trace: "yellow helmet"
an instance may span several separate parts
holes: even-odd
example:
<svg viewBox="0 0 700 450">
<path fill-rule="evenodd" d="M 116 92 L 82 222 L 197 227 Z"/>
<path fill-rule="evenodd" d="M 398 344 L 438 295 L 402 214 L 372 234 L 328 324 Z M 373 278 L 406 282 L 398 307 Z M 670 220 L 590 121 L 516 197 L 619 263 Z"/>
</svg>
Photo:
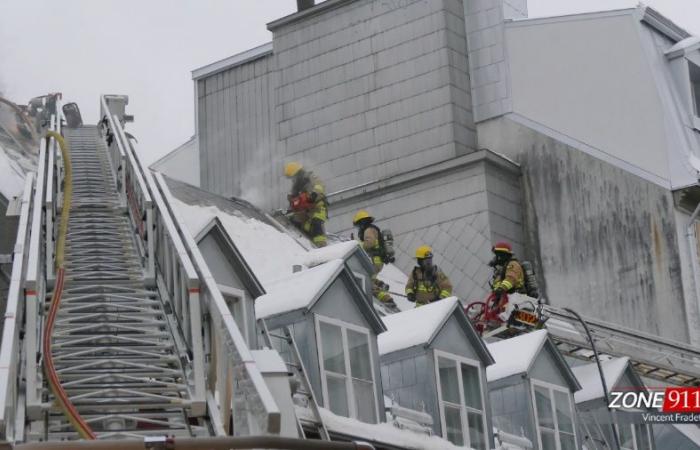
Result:
<svg viewBox="0 0 700 450">
<path fill-rule="evenodd" d="M 430 258 L 433 256 L 432 248 L 430 246 L 426 245 L 422 245 L 416 249 L 416 257 L 417 259 Z"/>
<path fill-rule="evenodd" d="M 286 177 L 294 177 L 303 167 L 300 163 L 296 162 L 288 162 L 287 164 L 286 162 L 284 169 L 284 173 Z"/>
<path fill-rule="evenodd" d="M 370 218 L 368 219 L 373 219 L 366 210 L 359 210 L 355 215 L 353 219 L 353 224 L 355 225 L 360 221 L 363 219 Z"/>
</svg>

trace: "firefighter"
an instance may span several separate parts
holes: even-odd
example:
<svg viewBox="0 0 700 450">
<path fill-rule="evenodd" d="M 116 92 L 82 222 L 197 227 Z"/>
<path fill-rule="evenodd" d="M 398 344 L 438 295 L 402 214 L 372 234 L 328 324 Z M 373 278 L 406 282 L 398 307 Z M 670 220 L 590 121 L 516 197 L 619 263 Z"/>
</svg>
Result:
<svg viewBox="0 0 700 450">
<path fill-rule="evenodd" d="M 417 266 L 412 271 L 409 277 L 405 288 L 405 292 L 408 300 L 416 303 L 416 307 L 443 299 L 452 295 L 452 286 L 447 276 L 436 266 L 432 262 L 433 255 L 432 248 L 426 245 L 418 247 L 415 254 L 417 262 Z"/>
<path fill-rule="evenodd" d="M 492 293 L 499 299 L 499 303 L 502 307 L 505 302 L 502 294 L 519 293 L 526 293 L 524 272 L 521 263 L 513 256 L 512 246 L 506 242 L 498 242 L 491 248 L 495 256 L 489 264 L 494 270 L 491 281 Z"/>
<path fill-rule="evenodd" d="M 382 237 L 381 230 L 373 223 L 374 219 L 366 210 L 359 210 L 353 218 L 353 225 L 358 228 L 358 239 L 361 243 L 362 247 L 372 260 L 374 267 L 374 273 L 372 277 L 373 288 L 372 293 L 378 300 L 391 306 L 395 306 L 393 299 L 389 293 L 387 285 L 377 278 L 378 273 L 382 270 L 385 262 L 389 262 L 387 259 L 387 254 Z"/>
<path fill-rule="evenodd" d="M 319 178 L 310 171 L 305 170 L 299 162 L 288 162 L 284 168 L 285 176 L 292 179 L 292 187 L 288 199 L 290 203 L 292 215 L 290 220 L 308 236 L 317 247 L 326 247 L 327 239 L 325 231 L 325 223 L 327 219 L 327 211 L 328 205 L 325 193 L 325 188 Z"/>
</svg>

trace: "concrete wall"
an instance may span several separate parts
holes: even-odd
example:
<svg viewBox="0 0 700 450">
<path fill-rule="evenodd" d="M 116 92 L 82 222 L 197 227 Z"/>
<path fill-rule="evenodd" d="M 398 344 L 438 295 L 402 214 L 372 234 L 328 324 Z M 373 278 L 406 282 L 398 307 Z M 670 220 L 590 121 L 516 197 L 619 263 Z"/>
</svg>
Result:
<svg viewBox="0 0 700 450">
<path fill-rule="evenodd" d="M 525 230 L 525 257 L 535 260 L 544 295 L 552 305 L 572 307 L 584 315 L 609 321 L 642 331 L 683 341 L 689 341 L 688 318 L 684 297 L 673 201 L 670 191 L 515 122 L 502 118 L 479 124 L 479 144 L 510 156 L 521 163 Z"/>
<path fill-rule="evenodd" d="M 512 85 L 513 111 L 537 123 L 599 150 L 607 158 L 626 163 L 631 171 L 635 170 L 659 183 L 668 185 L 670 177 L 663 104 L 640 38 L 638 18 L 627 12 L 599 14 L 593 20 L 589 17 L 530 20 L 506 24 L 505 30 L 509 66 Z"/>
<path fill-rule="evenodd" d="M 464 300 L 485 298 L 491 270 L 487 265 L 492 256 L 490 249 L 495 239 L 506 239 L 512 242 L 517 253 L 522 250 L 522 225 L 518 167 L 491 152 L 477 152 L 455 160 L 454 164 L 427 168 L 420 172 L 406 174 L 405 178 L 397 177 L 331 198 L 331 214 L 327 229 L 349 236 L 352 225 L 352 217 L 358 209 L 365 208 L 377 219 L 378 226 L 391 229 L 394 234 L 397 266 L 407 273 L 415 266 L 414 249 L 423 244 L 432 245 L 435 255 L 434 262 L 447 274 L 454 286 L 454 293 Z"/>
</svg>

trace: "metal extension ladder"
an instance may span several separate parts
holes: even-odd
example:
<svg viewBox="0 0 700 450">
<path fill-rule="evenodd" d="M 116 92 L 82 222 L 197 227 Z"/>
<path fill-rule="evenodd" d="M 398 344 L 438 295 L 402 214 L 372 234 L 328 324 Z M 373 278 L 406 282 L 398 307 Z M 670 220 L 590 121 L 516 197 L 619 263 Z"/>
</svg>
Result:
<svg viewBox="0 0 700 450">
<path fill-rule="evenodd" d="M 596 348 L 600 354 L 619 357 L 627 356 L 639 375 L 666 383 L 691 387 L 700 386 L 700 349 L 693 347 L 689 344 L 674 341 L 592 318 L 584 318 L 595 342 Z M 571 314 L 560 308 L 546 305 L 544 311 L 550 318 L 546 323 L 546 327 L 561 352 L 565 355 L 585 360 L 592 361 L 594 356 L 582 326 Z"/>
<path fill-rule="evenodd" d="M 288 355 L 291 361 L 287 362 L 285 357 L 285 362 L 288 367 L 293 370 L 291 373 L 295 375 L 299 382 L 301 389 L 297 389 L 296 393 L 305 397 L 315 420 L 321 440 L 331 441 L 330 437 L 320 412 L 316 397 L 311 386 L 305 369 L 295 340 L 288 326 L 281 327 L 282 335 L 274 334 L 269 331 L 265 320 L 261 319 L 257 322 L 261 324 L 260 328 L 266 345 L 271 349 L 275 348 L 272 344 L 272 338 L 277 339 L 287 347 L 281 350 L 289 349 Z M 296 419 L 297 427 L 301 437 L 306 438 L 303 427 L 298 415 L 295 415 Z"/>
<path fill-rule="evenodd" d="M 73 196 L 68 231 L 65 261 L 66 281 L 53 335 L 52 353 L 59 378 L 71 401 L 99 438 L 131 438 L 149 435 L 190 436 L 209 435 L 204 419 L 188 418 L 189 391 L 173 333 L 180 333 L 169 325 L 159 293 L 146 282 L 142 260 L 134 238 L 134 226 L 120 202 L 106 145 L 94 126 L 84 126 L 76 129 L 64 129 L 70 147 L 73 170 Z M 50 402 L 48 407 L 44 440 L 76 439 L 77 435 L 68 421 Z M 45 400 L 52 401 L 51 393 L 45 391 Z M 47 305 L 52 297 L 48 294 Z"/>
</svg>

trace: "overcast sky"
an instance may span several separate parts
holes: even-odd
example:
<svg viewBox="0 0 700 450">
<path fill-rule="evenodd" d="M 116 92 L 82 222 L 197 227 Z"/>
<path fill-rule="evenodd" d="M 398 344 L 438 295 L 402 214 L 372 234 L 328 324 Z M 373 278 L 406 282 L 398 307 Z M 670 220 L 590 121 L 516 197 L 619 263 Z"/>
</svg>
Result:
<svg viewBox="0 0 700 450">
<path fill-rule="evenodd" d="M 63 92 L 65 100 L 79 103 L 85 123 L 96 123 L 99 112 L 99 95 L 103 93 L 126 94 L 130 96 L 129 112 L 135 115 L 135 122 L 127 127 L 140 140 L 139 150 L 148 162 L 152 162 L 188 139 L 193 133 L 194 102 L 191 70 L 272 40 L 264 24 L 295 11 L 296 0 L 15 0 L 0 0 L 0 93 L 14 101 L 24 103 L 32 97 L 55 91 Z M 637 0 L 528 0 L 530 17 L 564 14 L 636 6 Z M 700 35 L 700 0 L 649 0 L 645 3 L 654 7 L 693 34 Z"/>
</svg>

